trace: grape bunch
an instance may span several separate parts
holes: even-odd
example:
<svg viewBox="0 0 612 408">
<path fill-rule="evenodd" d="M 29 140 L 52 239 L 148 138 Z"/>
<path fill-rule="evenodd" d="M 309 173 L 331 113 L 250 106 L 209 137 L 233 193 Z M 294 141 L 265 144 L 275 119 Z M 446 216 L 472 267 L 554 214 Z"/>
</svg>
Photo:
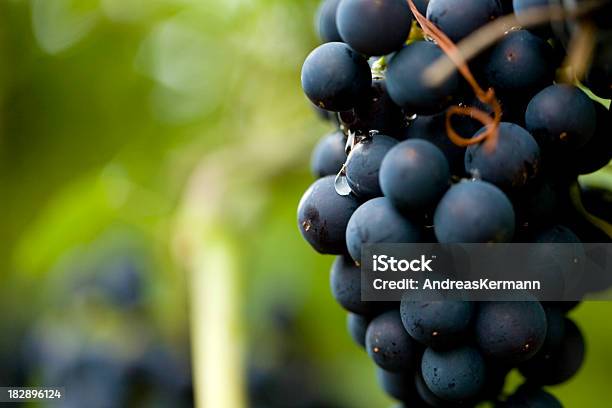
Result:
<svg viewBox="0 0 612 408">
<path fill-rule="evenodd" d="M 606 167 L 612 158 L 612 116 L 607 99 L 612 97 L 611 1 L 598 2 L 597 7 L 578 1 L 510 0 L 324 0 L 315 21 L 322 44 L 307 55 L 300 74 L 303 91 L 321 117 L 336 128 L 314 148 L 310 166 L 317 179 L 306 191 L 298 204 L 298 225 L 304 239 L 320 254 L 336 255 L 330 278 L 333 297 L 347 312 L 348 332 L 376 364 L 378 381 L 383 390 L 406 407 L 471 407 L 487 400 L 499 407 L 562 407 L 561 402 L 543 388 L 566 382 L 579 371 L 585 352 L 585 341 L 579 328 L 566 314 L 580 302 L 498 301 L 493 302 L 425 301 L 405 295 L 401 302 L 374 302 L 361 300 L 360 250 L 365 243 L 402 243 L 609 242 L 610 196 L 581 185 L 577 177 Z M 449 52 L 489 22 L 514 17 L 520 24 L 465 61 L 453 60 L 454 71 L 433 81 L 431 68 L 450 59 Z M 567 36 L 578 37 L 588 25 L 593 51 L 583 76 L 571 63 L 578 59 Z M 507 375 L 517 368 L 525 382 L 509 396 L 503 388 Z M 564 19 L 532 18 L 536 14 L 548 16 L 548 6 L 563 10 Z"/>
</svg>

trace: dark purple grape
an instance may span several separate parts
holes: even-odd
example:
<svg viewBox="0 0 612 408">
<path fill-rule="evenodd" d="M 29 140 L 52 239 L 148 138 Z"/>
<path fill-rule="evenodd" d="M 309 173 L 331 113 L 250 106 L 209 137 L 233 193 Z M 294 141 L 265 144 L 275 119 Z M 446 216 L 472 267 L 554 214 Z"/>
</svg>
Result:
<svg viewBox="0 0 612 408">
<path fill-rule="evenodd" d="M 379 176 L 381 189 L 384 194 L 397 208 L 405 211 L 426 209 L 436 205 L 441 197 L 450 185 L 450 172 L 447 160 L 442 152 L 433 144 L 424 140 L 415 139 L 402 142 L 392 148 L 385 157 L 381 166 Z"/>
<path fill-rule="evenodd" d="M 550 45 L 540 38 L 525 30 L 515 30 L 507 33 L 502 40 L 495 45 L 488 53 L 484 62 L 484 70 L 485 78 L 489 86 L 493 87 L 498 95 L 510 94 L 528 97 L 533 95 L 543 88 L 552 84 L 556 69 L 552 55 L 553 51 Z"/>
<path fill-rule="evenodd" d="M 324 42 L 342 42 L 342 39 L 338 31 L 336 20 L 337 9 L 340 2 L 340 0 L 324 0 L 321 4 L 318 10 L 315 22 L 320 39 Z"/>
<path fill-rule="evenodd" d="M 469 399 L 478 395 L 481 391 L 486 379 L 485 361 L 479 351 L 471 347 L 462 347 L 451 350 L 445 351 L 436 351 L 430 348 L 426 349 L 421 364 L 423 379 L 429 390 L 439 398 L 449 401 L 460 401 Z"/>
<path fill-rule="evenodd" d="M 349 257 L 345 256 L 338 256 L 333 264 L 330 275 L 330 285 L 332 294 L 335 300 L 347 311 L 361 315 L 368 316 L 374 316 L 387 308 L 388 304 L 384 302 L 367 302 L 361 300 L 361 271 Z"/>
<path fill-rule="evenodd" d="M 374 318 L 368 326 L 366 333 L 366 349 L 369 355 L 378 366 L 386 370 L 396 372 L 407 370 L 415 366 L 417 362 L 417 358 L 418 348 L 403 327 L 398 310 L 394 309 L 384 313 Z"/>
<path fill-rule="evenodd" d="M 323 137 L 316 146 L 311 157 L 311 171 L 314 176 L 319 178 L 338 174 L 346 160 L 347 156 L 345 152 L 346 136 L 338 130 Z"/>
<path fill-rule="evenodd" d="M 426 301 L 412 300 L 410 296 L 406 296 L 401 300 L 400 310 L 401 318 L 405 328 L 412 338 L 430 347 L 437 349 L 442 348 L 446 349 L 459 344 L 465 340 L 465 336 L 474 315 L 475 303 L 462 301 Z"/>
<path fill-rule="evenodd" d="M 564 336 L 559 347 L 555 350 L 542 349 L 531 359 L 519 367 L 520 371 L 529 383 L 544 385 L 554 385 L 563 383 L 573 377 L 581 367 L 585 356 L 585 345 L 583 336 L 579 329 L 574 322 L 566 318 L 565 321 L 565 331 Z"/>
<path fill-rule="evenodd" d="M 433 86 L 429 84 L 424 76 L 425 69 L 444 55 L 438 46 L 430 42 L 424 41 L 418 41 L 404 47 L 389 62 L 386 75 L 388 92 L 395 103 L 409 112 L 420 114 L 431 114 L 439 112 L 449 106 L 459 89 L 459 78 L 456 73 L 452 75 L 440 86 Z"/>
<path fill-rule="evenodd" d="M 516 364 L 527 360 L 535 355 L 544 343 L 546 336 L 547 324 L 545 311 L 538 301 L 499 301 L 497 302 L 481 302 L 475 318 L 475 335 L 478 346 L 485 356 L 509 364 Z"/>
<path fill-rule="evenodd" d="M 430 0 L 427 10 L 427 19 L 436 24 L 454 43 L 459 41 L 477 29 L 495 19 L 503 14 L 503 9 L 499 0 Z"/>
<path fill-rule="evenodd" d="M 540 145 L 544 152 L 555 152 L 560 151 L 571 152 L 576 148 L 584 146 L 595 133 L 596 125 L 596 112 L 594 104 L 584 92 L 574 86 L 564 85 L 552 85 L 539 92 L 529 103 L 525 116 L 526 127 Z"/>
<path fill-rule="evenodd" d="M 347 223 L 359 204 L 354 195 L 342 196 L 335 191 L 334 176 L 328 176 L 315 181 L 304 194 L 298 205 L 298 226 L 302 235 L 306 240 L 316 251 L 326 254 L 343 254 L 346 250 L 345 238 Z"/>
<path fill-rule="evenodd" d="M 434 228 L 437 239 L 442 243 L 508 242 L 513 238 L 515 226 L 515 215 L 511 202 L 504 193 L 492 184 L 481 181 L 463 181 L 453 186 L 444 196 L 438 205 L 434 217 Z"/>
<path fill-rule="evenodd" d="M 315 105 L 323 109 L 338 112 L 352 109 L 361 96 L 366 94 L 371 85 L 371 71 L 365 58 L 353 50 L 346 44 L 338 42 L 330 42 L 320 46 L 310 53 L 303 64 L 301 76 L 301 81 L 304 92 Z"/>
<path fill-rule="evenodd" d="M 388 243 L 404 243 L 419 242 L 421 235 L 420 228 L 412 221 L 403 216 L 392 204 L 387 198 L 379 197 L 368 201 L 360 206 L 354 213 L 349 222 L 346 231 L 346 243 L 351 256 L 356 262 L 361 262 L 361 252 L 363 244 Z"/>
<path fill-rule="evenodd" d="M 379 181 L 379 172 L 383 159 L 393 146 L 397 144 L 397 140 L 385 135 L 379 134 L 369 137 L 356 144 L 351 151 L 346 162 L 346 179 L 352 191 L 361 199 L 369 199 L 381 196 L 382 193 Z"/>
<path fill-rule="evenodd" d="M 592 173 L 608 165 L 612 159 L 612 112 L 599 103 L 594 103 L 597 120 L 595 132 L 591 139 L 575 153 L 573 160 L 575 160 L 575 171 L 579 174 L 587 174 Z"/>
<path fill-rule="evenodd" d="M 494 184 L 506 191 L 512 191 L 523 188 L 533 180 L 539 172 L 540 164 L 540 148 L 530 133 L 521 127 L 512 123 L 501 122 L 498 129 L 498 138 L 492 148 L 486 143 L 475 144 L 468 147 L 465 156 L 465 171 L 474 176 Z M 484 127 L 477 135 L 485 131 Z"/>
<path fill-rule="evenodd" d="M 411 27 L 413 17 L 406 0 L 388 0 L 382 1 L 360 0 L 342 0 L 338 7 L 336 20 L 339 32 L 343 40 L 358 52 L 368 56 L 381 56 L 399 50 L 407 40 Z"/>
<path fill-rule="evenodd" d="M 365 316 L 353 313 L 347 313 L 347 329 L 353 340 L 357 344 L 363 348 L 365 348 L 366 331 L 371 319 Z"/>
</svg>

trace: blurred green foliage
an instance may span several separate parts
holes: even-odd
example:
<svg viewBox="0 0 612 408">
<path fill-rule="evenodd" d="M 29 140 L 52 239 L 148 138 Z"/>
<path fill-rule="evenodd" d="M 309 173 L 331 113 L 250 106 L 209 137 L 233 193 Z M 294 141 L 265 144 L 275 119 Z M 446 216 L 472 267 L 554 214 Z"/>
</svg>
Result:
<svg viewBox="0 0 612 408">
<path fill-rule="evenodd" d="M 67 270 L 87 273 L 80 263 L 104 262 L 122 249 L 135 247 L 147 253 L 152 265 L 149 292 L 154 299 L 159 323 L 173 337 L 185 333 L 188 322 L 184 273 L 172 255 L 174 221 L 189 175 L 199 161 L 220 151 L 228 152 L 227 166 L 240 166 L 245 175 L 253 171 L 270 157 L 292 152 L 292 164 L 241 183 L 220 206 L 229 206 L 229 213 L 219 222 L 236 243 L 238 261 L 241 266 L 240 305 L 247 336 L 247 359 L 274 362 L 283 346 L 274 341 L 273 309 L 283 308 L 295 315 L 296 334 L 292 348 L 315 365 L 320 392 L 350 407 L 379 407 L 390 403 L 375 384 L 373 364 L 345 333 L 345 314 L 332 300 L 327 279 L 332 258 L 316 256 L 300 237 L 295 224 L 295 206 L 312 178 L 307 172 L 308 148 L 329 129 L 317 121 L 301 92 L 298 75 L 304 57 L 317 43 L 312 25 L 317 0 L 5 0 L 0 3 L 0 261 L 0 305 L 6 312 L 0 325 L 3 333 L 19 330 L 46 308 L 59 301 L 47 285 Z M 606 319 L 612 306 L 594 303 L 583 305 L 574 315 L 588 338 L 588 361 L 577 378 L 553 391 L 570 407 L 599 406 L 606 398 L 612 371 L 612 333 Z M 266 149 L 244 149 L 261 143 Z M 11 348 L 6 337 L 2 348 Z"/>
</svg>

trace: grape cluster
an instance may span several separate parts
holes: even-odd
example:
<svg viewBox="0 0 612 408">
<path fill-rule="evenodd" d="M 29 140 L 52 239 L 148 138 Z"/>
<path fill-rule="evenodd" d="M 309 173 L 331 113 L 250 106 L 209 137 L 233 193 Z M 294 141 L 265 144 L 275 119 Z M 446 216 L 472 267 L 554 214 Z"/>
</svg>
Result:
<svg viewBox="0 0 612 408">
<path fill-rule="evenodd" d="M 88 257 L 79 257 L 74 270 L 67 269 L 49 280 L 50 291 L 61 300 L 53 307 L 49 307 L 17 334 L 10 334 L 15 346 L 3 349 L 14 351 L 7 368 L 1 352 L 2 370 L 1 385 L 38 386 L 61 385 L 68 389 L 58 406 L 104 408 L 110 407 L 155 406 L 192 407 L 194 403 L 191 364 L 185 351 L 187 343 L 183 337 L 173 342 L 163 333 L 154 316 L 152 299 L 148 290 L 149 269 L 148 258 L 134 250 L 114 249 L 112 257 L 106 255 L 103 262 L 97 262 L 94 251 L 90 262 Z M 20 377 L 4 377 L 12 363 L 20 366 Z"/>
<path fill-rule="evenodd" d="M 431 38 L 420 30 L 425 18 L 454 45 L 493 20 L 515 12 L 517 20 L 529 22 L 529 14 L 549 6 L 548 0 L 327 0 L 322 3 L 316 21 L 323 44 L 310 53 L 303 64 L 301 79 L 303 90 L 319 114 L 336 128 L 319 142 L 312 155 L 311 168 L 317 179 L 304 194 L 298 206 L 298 226 L 304 238 L 318 253 L 337 255 L 330 274 L 333 298 L 348 312 L 347 325 L 353 340 L 364 348 L 377 366 L 377 378 L 384 391 L 407 407 L 469 407 L 488 400 L 500 407 L 561 407 L 561 403 L 542 387 L 562 384 L 578 372 L 584 357 L 585 341 L 578 327 L 566 314 L 580 302 L 498 301 L 494 302 L 424 301 L 408 294 L 399 302 L 370 302 L 361 300 L 361 245 L 375 243 L 609 242 L 609 235 L 589 221 L 593 215 L 609 220 L 611 197 L 579 186 L 577 178 L 606 166 L 612 158 L 612 115 L 602 99 L 612 97 L 610 0 L 564 21 L 525 25 L 506 32 L 503 38 L 436 83 L 426 75 L 434 63 L 449 57 L 439 38 Z M 578 32 L 585 23 L 595 28 L 594 56 L 583 77 L 556 81 L 560 73 L 572 76 L 567 35 Z M 466 68 L 478 84 L 491 91 L 501 110 L 501 121 L 486 121 L 475 110 L 494 120 L 497 106 L 478 94 L 462 68 Z M 526 381 L 510 395 L 503 394 L 506 375 L 517 368 Z M 581 1 L 550 2 L 568 12 L 580 10 Z M 450 109 L 462 110 L 463 115 L 450 115 Z M 451 131 L 459 135 L 460 142 L 450 136 Z"/>
</svg>

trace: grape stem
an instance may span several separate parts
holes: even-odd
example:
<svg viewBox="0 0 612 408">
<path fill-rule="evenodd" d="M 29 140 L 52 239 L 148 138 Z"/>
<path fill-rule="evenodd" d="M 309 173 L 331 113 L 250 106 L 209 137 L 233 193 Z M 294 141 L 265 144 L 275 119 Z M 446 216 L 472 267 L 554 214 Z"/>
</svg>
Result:
<svg viewBox="0 0 612 408">
<path fill-rule="evenodd" d="M 485 141 L 485 149 L 492 150 L 497 142 L 499 124 L 502 116 L 502 108 L 493 88 L 483 90 L 474 77 L 462 53 L 458 50 L 457 45 L 450 40 L 446 34 L 419 12 L 413 0 L 407 0 L 409 6 L 417 21 L 420 25 L 424 33 L 435 41 L 448 58 L 442 58 L 452 66 L 451 72 L 456 68 L 469 84 L 477 98 L 484 104 L 490 107 L 493 113 L 493 117 L 483 110 L 474 107 L 458 106 L 451 106 L 446 113 L 446 128 L 449 139 L 456 145 L 464 147 Z M 452 119 L 454 115 L 461 116 L 469 116 L 483 124 L 487 128 L 476 137 L 468 138 L 463 137 L 456 132 L 452 125 Z M 439 80 L 438 84 L 444 82 Z"/>
<path fill-rule="evenodd" d="M 591 62 L 595 46 L 596 27 L 592 23 L 581 21 L 576 24 L 576 29 L 571 38 L 567 48 L 567 56 L 563 65 L 567 69 L 559 71 L 563 73 L 558 78 L 558 82 L 573 83 L 575 79 L 580 79 L 584 77 Z"/>
</svg>

